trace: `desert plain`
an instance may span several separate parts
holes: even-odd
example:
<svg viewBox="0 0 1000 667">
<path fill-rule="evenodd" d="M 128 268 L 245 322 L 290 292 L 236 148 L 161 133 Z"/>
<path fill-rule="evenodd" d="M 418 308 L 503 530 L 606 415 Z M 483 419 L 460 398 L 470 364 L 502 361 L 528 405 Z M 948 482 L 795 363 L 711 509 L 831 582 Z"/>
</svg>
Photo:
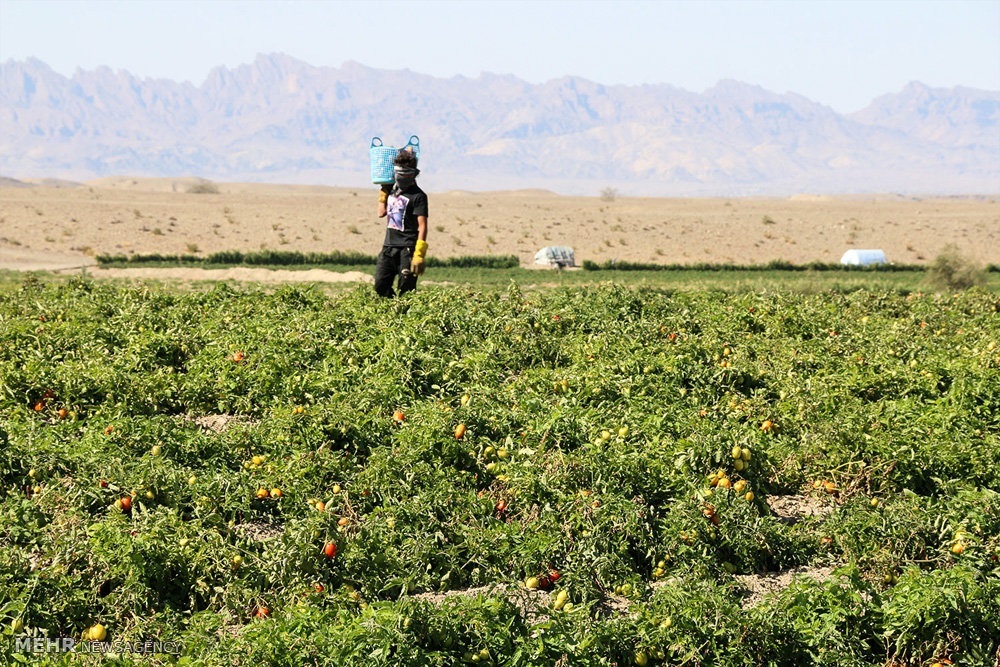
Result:
<svg viewBox="0 0 1000 667">
<path fill-rule="evenodd" d="M 927 264 L 949 243 L 978 264 L 1000 264 L 1000 204 L 997 196 L 953 197 L 916 197 L 896 195 L 830 196 L 804 194 L 783 198 L 651 198 L 623 196 L 566 197 L 543 190 L 491 192 L 429 192 L 429 254 L 444 257 L 468 255 L 517 255 L 522 266 L 531 267 L 537 250 L 548 245 L 572 246 L 577 262 L 613 260 L 670 264 L 720 263 L 760 264 L 772 261 L 836 263 L 847 249 L 882 249 L 891 263 Z M 205 255 L 223 250 L 354 251 L 374 255 L 380 249 L 385 223 L 376 217 L 376 187 L 358 188 L 229 183 L 208 184 L 195 178 L 140 178 L 114 177 L 79 183 L 58 181 L 0 179 L 0 270 L 74 270 L 95 265 L 97 255 L 166 254 Z"/>
</svg>

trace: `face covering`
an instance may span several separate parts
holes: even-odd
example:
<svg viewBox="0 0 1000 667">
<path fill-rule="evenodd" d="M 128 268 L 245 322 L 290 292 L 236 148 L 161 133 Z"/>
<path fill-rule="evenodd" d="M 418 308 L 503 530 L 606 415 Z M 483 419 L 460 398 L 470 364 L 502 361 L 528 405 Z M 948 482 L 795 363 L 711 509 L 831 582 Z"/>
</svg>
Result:
<svg viewBox="0 0 1000 667">
<path fill-rule="evenodd" d="M 399 166 L 394 166 L 394 182 L 395 180 L 394 192 L 399 192 L 409 187 L 415 183 L 416 176 L 420 174 L 419 169 Z"/>
</svg>

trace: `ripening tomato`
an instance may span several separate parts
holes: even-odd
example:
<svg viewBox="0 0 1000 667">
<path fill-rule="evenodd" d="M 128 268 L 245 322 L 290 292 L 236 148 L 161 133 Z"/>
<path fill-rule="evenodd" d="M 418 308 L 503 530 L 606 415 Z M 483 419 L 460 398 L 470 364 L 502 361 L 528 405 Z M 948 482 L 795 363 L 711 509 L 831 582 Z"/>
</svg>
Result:
<svg viewBox="0 0 1000 667">
<path fill-rule="evenodd" d="M 457 440 L 461 440 L 463 438 L 466 431 L 466 427 L 464 423 L 461 423 L 456 426 L 454 430 L 454 435 Z"/>
<path fill-rule="evenodd" d="M 270 616 L 271 612 L 268 607 L 264 606 L 265 607 L 258 607 L 255 612 L 255 618 L 266 618 Z"/>
<path fill-rule="evenodd" d="M 338 549 L 336 543 L 330 542 L 325 544 L 323 548 L 322 552 L 325 557 L 329 559 L 333 559 L 336 555 Z"/>
<path fill-rule="evenodd" d="M 397 409 L 394 412 L 392 417 L 395 422 L 400 423 L 405 420 L 405 416 L 402 411 Z"/>
<path fill-rule="evenodd" d="M 120 500 L 120 505 L 123 512 L 130 512 L 132 508 L 132 500 L 130 496 L 123 496 Z"/>
<path fill-rule="evenodd" d="M 266 499 L 270 497 L 270 491 L 266 488 L 259 488 L 256 493 L 256 498 L 261 499 Z"/>
<path fill-rule="evenodd" d="M 104 641 L 107 635 L 106 627 L 99 623 L 93 626 L 86 631 L 86 639 L 99 642 Z"/>
</svg>

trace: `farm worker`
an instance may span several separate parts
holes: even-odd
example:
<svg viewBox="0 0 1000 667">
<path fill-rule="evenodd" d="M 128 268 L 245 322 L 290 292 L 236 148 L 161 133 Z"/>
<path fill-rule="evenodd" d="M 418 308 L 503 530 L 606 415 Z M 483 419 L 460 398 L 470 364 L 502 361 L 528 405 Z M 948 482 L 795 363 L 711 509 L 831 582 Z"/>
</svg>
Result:
<svg viewBox="0 0 1000 667">
<path fill-rule="evenodd" d="M 398 277 L 397 290 L 402 294 L 415 289 L 418 277 L 423 274 L 425 265 L 428 207 L 428 196 L 417 186 L 416 177 L 420 173 L 417 167 L 417 157 L 408 148 L 399 152 L 394 161 L 394 183 L 382 185 L 379 195 L 378 218 L 387 217 L 387 226 L 383 247 L 378 257 L 375 274 L 374 285 L 377 294 L 386 297 L 394 297 L 393 281 Z"/>
</svg>

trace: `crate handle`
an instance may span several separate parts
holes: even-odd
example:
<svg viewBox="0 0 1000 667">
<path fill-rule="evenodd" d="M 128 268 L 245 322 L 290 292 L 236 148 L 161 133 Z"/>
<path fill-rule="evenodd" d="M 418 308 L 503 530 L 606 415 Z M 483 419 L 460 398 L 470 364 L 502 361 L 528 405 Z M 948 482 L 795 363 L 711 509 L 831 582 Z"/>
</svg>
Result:
<svg viewBox="0 0 1000 667">
<path fill-rule="evenodd" d="M 371 147 L 381 147 L 383 144 L 382 140 L 378 137 L 373 137 L 371 141 Z"/>
</svg>

